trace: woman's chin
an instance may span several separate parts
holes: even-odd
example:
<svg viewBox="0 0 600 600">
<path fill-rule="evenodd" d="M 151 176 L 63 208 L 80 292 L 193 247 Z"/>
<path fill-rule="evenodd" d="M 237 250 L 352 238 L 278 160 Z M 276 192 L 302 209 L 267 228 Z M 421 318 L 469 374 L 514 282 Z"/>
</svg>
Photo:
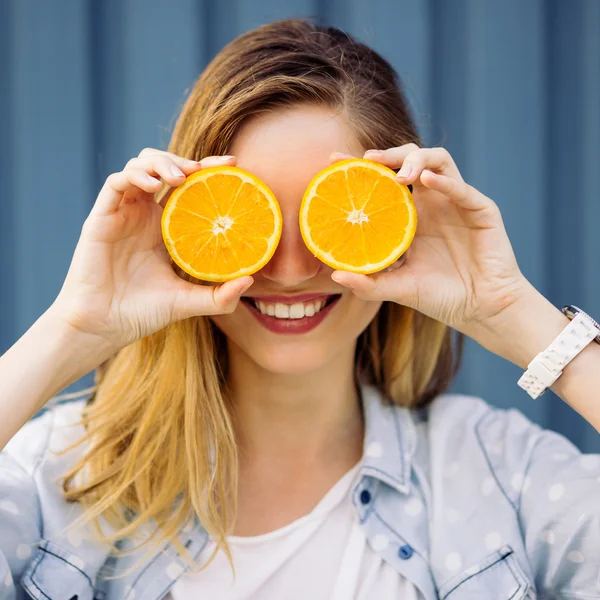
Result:
<svg viewBox="0 0 600 600">
<path fill-rule="evenodd" d="M 323 369 L 328 362 L 325 356 L 315 350 L 295 351 L 285 352 L 280 348 L 276 348 L 273 353 L 258 353 L 251 357 L 256 364 L 265 371 L 277 375 L 288 375 L 292 376 L 303 375 L 307 375 Z"/>
</svg>

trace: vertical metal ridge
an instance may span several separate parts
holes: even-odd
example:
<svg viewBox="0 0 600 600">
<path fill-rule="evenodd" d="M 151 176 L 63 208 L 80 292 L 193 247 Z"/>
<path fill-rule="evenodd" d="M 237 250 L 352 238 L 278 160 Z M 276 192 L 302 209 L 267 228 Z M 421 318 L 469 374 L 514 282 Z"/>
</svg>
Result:
<svg viewBox="0 0 600 600">
<path fill-rule="evenodd" d="M 17 334 L 14 317 L 17 309 L 16 280 L 23 275 L 16 267 L 15 258 L 16 241 L 15 236 L 16 205 L 19 199 L 15 193 L 14 178 L 15 169 L 14 142 L 17 133 L 13 123 L 14 111 L 12 90 L 13 66 L 14 55 L 11 51 L 13 44 L 13 5 L 16 0 L 0 3 L 0 89 L 5 90 L 0 96 L 0 127 L 3 133 L 0 137 L 0 203 L 2 207 L 2 217 L 0 223 L 0 314 L 0 355 L 4 353 L 12 344 Z"/>
</svg>

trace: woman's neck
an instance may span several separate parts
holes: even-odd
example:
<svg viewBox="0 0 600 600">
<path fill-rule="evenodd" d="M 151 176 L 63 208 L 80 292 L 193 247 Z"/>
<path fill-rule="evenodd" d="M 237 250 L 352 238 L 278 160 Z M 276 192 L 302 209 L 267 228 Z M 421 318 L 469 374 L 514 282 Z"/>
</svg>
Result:
<svg viewBox="0 0 600 600">
<path fill-rule="evenodd" d="M 361 458 L 364 428 L 359 393 L 353 381 L 353 350 L 339 359 L 347 364 L 332 365 L 318 373 L 292 375 L 267 373 L 246 356 L 230 352 L 229 387 L 234 414 L 234 422 L 240 453 L 240 464 L 267 464 L 281 474 L 281 469 L 301 473 L 324 464 L 353 465 Z"/>
</svg>

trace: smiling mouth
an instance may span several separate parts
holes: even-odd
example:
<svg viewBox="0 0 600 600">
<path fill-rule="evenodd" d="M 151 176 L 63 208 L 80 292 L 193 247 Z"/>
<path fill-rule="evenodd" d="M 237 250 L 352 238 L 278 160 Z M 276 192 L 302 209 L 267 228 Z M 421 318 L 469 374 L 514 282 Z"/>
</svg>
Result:
<svg viewBox="0 0 600 600">
<path fill-rule="evenodd" d="M 241 300 L 265 316 L 286 320 L 293 320 L 313 317 L 332 304 L 341 297 L 341 294 L 335 294 L 330 296 L 326 296 L 310 301 L 292 303 L 279 303 L 263 302 L 259 298 L 243 297 Z"/>
</svg>

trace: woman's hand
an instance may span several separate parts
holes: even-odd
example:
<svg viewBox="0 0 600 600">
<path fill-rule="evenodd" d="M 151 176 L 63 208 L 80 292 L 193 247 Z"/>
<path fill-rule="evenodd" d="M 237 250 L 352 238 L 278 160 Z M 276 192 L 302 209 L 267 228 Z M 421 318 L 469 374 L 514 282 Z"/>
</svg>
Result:
<svg viewBox="0 0 600 600">
<path fill-rule="evenodd" d="M 161 187 L 160 178 L 170 186 L 178 186 L 192 173 L 204 167 L 235 164 L 235 157 L 208 157 L 199 162 L 189 160 L 170 153 L 153 149 L 144 149 L 139 156 L 129 161 L 123 171 L 111 174 L 107 179 L 83 227 L 66 279 L 50 311 L 76 330 L 96 335 L 117 350 L 176 321 L 199 315 L 208 315 L 233 312 L 241 295 L 253 282 L 252 277 L 247 276 L 215 286 L 196 285 L 185 281 L 175 274 L 162 238 L 161 219 L 164 203 L 156 203 L 155 194 Z"/>
<path fill-rule="evenodd" d="M 418 215 L 418 225 L 413 243 L 399 261 L 384 271 L 370 275 L 360 275 L 339 271 L 331 274 L 335 281 L 350 288 L 359 297 L 366 300 L 387 300 L 411 307 L 477 339 L 476 329 L 485 322 L 486 326 L 519 300 L 530 286 L 519 269 L 497 205 L 464 181 L 451 155 L 443 148 L 420 148 L 413 143 L 383 151 L 369 151 L 363 156 L 394 169 L 401 168 L 397 181 L 406 185 L 411 184 Z M 349 157 L 337 153 L 331 156 L 333 161 Z"/>
</svg>

